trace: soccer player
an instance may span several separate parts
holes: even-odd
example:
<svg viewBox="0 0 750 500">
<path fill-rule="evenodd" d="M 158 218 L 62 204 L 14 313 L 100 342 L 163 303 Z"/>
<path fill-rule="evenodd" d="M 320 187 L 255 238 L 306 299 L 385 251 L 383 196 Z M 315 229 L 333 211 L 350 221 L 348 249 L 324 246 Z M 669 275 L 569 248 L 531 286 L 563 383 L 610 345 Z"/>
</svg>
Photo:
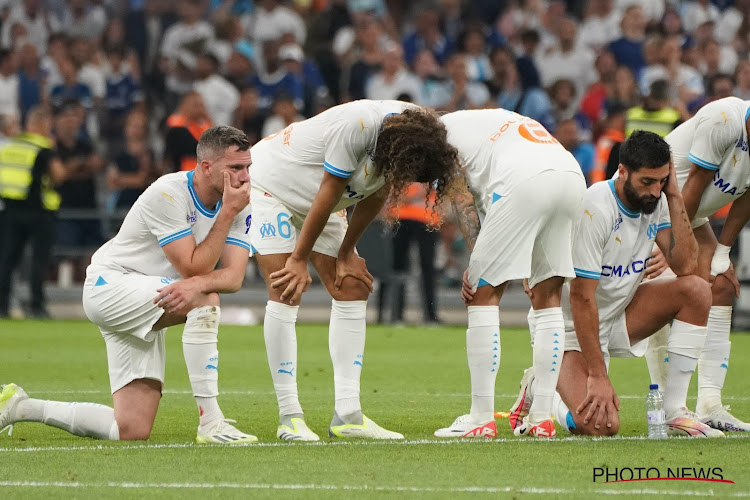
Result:
<svg viewBox="0 0 750 500">
<path fill-rule="evenodd" d="M 203 132 L 197 147 L 197 165 L 194 170 L 165 175 L 155 182 L 140 196 L 127 215 L 118 234 L 95 253 L 88 268 L 83 294 L 83 305 L 88 318 L 98 326 L 105 340 L 114 408 L 101 405 L 48 401 L 30 398 L 15 384 L 5 385 L 0 396 L 0 428 L 24 421 L 41 422 L 78 435 L 111 440 L 140 440 L 149 438 L 162 393 L 165 365 L 165 335 L 167 327 L 185 323 L 182 337 L 184 357 L 200 417 L 196 442 L 227 444 L 255 442 L 257 437 L 241 432 L 227 422 L 218 404 L 218 361 L 217 340 L 220 314 L 219 293 L 232 293 L 240 288 L 250 253 L 249 232 L 250 223 L 249 186 L 250 145 L 244 133 L 231 127 L 219 126 Z M 214 270 L 220 259 L 222 268 Z"/>
<path fill-rule="evenodd" d="M 448 141 L 457 148 L 470 191 L 456 205 L 460 227 L 472 252 L 465 278 L 464 301 L 468 307 L 467 354 L 471 380 L 472 401 L 470 413 L 458 417 L 451 426 L 435 431 L 436 437 L 496 437 L 497 431 L 494 419 L 494 386 L 500 359 L 499 302 L 510 280 L 528 278 L 534 293 L 532 300 L 533 314 L 539 327 L 534 346 L 533 361 L 537 380 L 534 404 L 526 420 L 513 421 L 517 433 L 548 437 L 555 437 L 555 428 L 551 418 L 552 402 L 559 372 L 553 356 L 554 341 L 563 335 L 563 315 L 560 305 L 561 288 L 566 278 L 574 277 L 572 254 L 573 237 L 579 218 L 586 186 L 585 179 L 575 159 L 537 121 L 502 109 L 455 112 L 441 117 L 448 130 Z"/>
<path fill-rule="evenodd" d="M 361 100 L 334 107 L 310 119 L 294 124 L 256 144 L 251 150 L 254 161 L 251 168 L 253 209 L 253 224 L 250 231 L 251 242 L 269 294 L 264 323 L 264 333 L 269 364 L 279 405 L 280 419 L 277 435 L 282 440 L 319 440 L 318 436 L 305 425 L 297 389 L 297 354 L 295 325 L 300 297 L 311 281 L 307 262 L 312 263 L 333 299 L 329 335 L 329 345 L 334 371 L 335 411 L 328 433 L 332 436 L 384 439 L 402 439 L 402 435 L 382 428 L 362 414 L 359 396 L 365 337 L 366 300 L 372 289 L 373 278 L 354 249 L 359 237 L 388 200 L 391 205 L 397 204 L 399 195 L 410 182 L 427 183 L 427 191 L 436 190 L 438 205 L 458 171 L 456 150 L 447 144 L 445 128 L 434 113 L 403 102 Z M 345 209 L 357 203 L 348 222 Z"/>
<path fill-rule="evenodd" d="M 750 129 L 750 102 L 730 96 L 707 104 L 691 118 L 665 137 L 672 149 L 678 183 L 681 188 L 687 214 L 692 224 L 699 247 L 697 275 L 712 283 L 712 306 L 708 317 L 707 338 L 698 364 L 698 395 L 696 410 L 702 421 L 714 428 L 726 431 L 739 431 L 750 432 L 750 423 L 743 422 L 729 413 L 722 403 L 721 394 L 729 364 L 732 306 L 735 296 L 739 296 L 739 286 L 734 269 L 729 259 L 730 250 L 740 232 L 750 219 L 750 156 L 748 152 L 748 136 Z M 671 358 L 666 355 L 666 339 L 668 334 L 666 330 L 650 341 L 647 357 L 652 380 L 661 382 Z M 706 218 L 731 202 L 732 206 L 718 240 Z"/>
<path fill-rule="evenodd" d="M 668 144 L 656 134 L 637 130 L 621 145 L 618 178 L 594 184 L 587 191 L 573 254 L 577 277 L 564 287 L 563 308 L 565 319 L 565 338 L 559 349 L 564 350 L 554 407 L 556 419 L 567 430 L 575 434 L 596 435 L 615 435 L 619 428 L 619 400 L 608 376 L 609 358 L 642 356 L 646 348 L 645 340 L 669 321 L 674 324 L 667 344 L 670 358 L 664 404 L 669 434 L 702 437 L 723 436 L 722 432 L 703 424 L 686 406 L 687 390 L 706 336 L 706 325 L 711 301 L 709 283 L 693 274 L 697 263 L 698 245 L 694 237 L 678 185 Z M 677 275 L 666 279 L 643 281 L 644 271 L 655 241 Z M 521 407 L 533 404 L 535 378 L 524 377 L 520 394 L 532 395 L 531 402 L 524 396 Z M 539 334 L 538 325 L 531 322 L 532 337 Z"/>
</svg>

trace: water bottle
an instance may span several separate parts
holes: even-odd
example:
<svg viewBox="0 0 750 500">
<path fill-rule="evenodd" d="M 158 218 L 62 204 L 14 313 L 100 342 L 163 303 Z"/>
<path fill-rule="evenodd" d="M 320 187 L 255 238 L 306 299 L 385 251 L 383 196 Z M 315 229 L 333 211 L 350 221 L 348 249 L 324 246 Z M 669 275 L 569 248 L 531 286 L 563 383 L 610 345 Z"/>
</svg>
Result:
<svg viewBox="0 0 750 500">
<path fill-rule="evenodd" d="M 667 427 L 665 417 L 665 413 L 663 409 L 663 398 L 656 383 L 649 386 L 649 392 L 646 400 L 648 424 L 648 439 L 667 439 Z"/>
</svg>

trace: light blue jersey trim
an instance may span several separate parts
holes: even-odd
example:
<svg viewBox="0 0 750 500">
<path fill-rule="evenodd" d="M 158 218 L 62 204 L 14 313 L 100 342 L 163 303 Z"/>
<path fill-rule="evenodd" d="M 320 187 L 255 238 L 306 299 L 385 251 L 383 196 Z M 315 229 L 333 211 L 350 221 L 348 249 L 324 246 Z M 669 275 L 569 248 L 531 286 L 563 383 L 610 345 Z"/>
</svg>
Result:
<svg viewBox="0 0 750 500">
<path fill-rule="evenodd" d="M 599 272 L 592 271 L 576 268 L 574 268 L 574 271 L 577 277 L 582 277 L 586 278 L 599 280 L 600 278 L 601 273 Z"/>
<path fill-rule="evenodd" d="M 705 169 L 714 171 L 719 170 L 719 165 L 708 162 L 699 158 L 695 156 L 692 153 L 688 155 L 688 159 L 692 162 L 701 167 Z"/>
<path fill-rule="evenodd" d="M 348 172 L 337 168 L 327 162 L 324 162 L 324 169 L 331 174 L 338 177 L 343 178 L 348 178 L 352 176 L 352 172 Z"/>
<path fill-rule="evenodd" d="M 205 207 L 198 197 L 195 191 L 193 181 L 194 171 L 187 172 L 188 184 L 188 189 L 194 204 L 199 212 L 203 215 L 207 217 L 212 218 L 217 214 L 221 206 L 221 200 L 213 211 Z"/>
<path fill-rule="evenodd" d="M 236 238 L 228 237 L 226 240 L 226 244 L 236 245 L 246 249 L 251 252 L 251 245 L 246 242 L 242 240 Z"/>
<path fill-rule="evenodd" d="M 162 247 L 167 244 L 192 234 L 192 229 L 188 228 L 158 240 L 159 246 Z"/>
<path fill-rule="evenodd" d="M 746 111 L 745 116 L 745 122 L 747 122 L 747 121 L 750 116 L 750 105 Z M 749 101 L 745 101 L 746 103 Z"/>
<path fill-rule="evenodd" d="M 619 198 L 616 191 L 614 184 L 614 179 L 609 179 L 608 183 L 619 208 L 622 213 L 631 218 L 640 218 L 640 213 L 632 211 L 625 206 Z"/>
<path fill-rule="evenodd" d="M 671 228 L 671 223 L 667 222 L 666 223 L 662 223 L 657 226 L 657 232 L 661 230 Z"/>
<path fill-rule="evenodd" d="M 480 278 L 478 283 L 477 288 L 484 286 L 491 285 L 490 283 L 482 278 Z"/>
</svg>

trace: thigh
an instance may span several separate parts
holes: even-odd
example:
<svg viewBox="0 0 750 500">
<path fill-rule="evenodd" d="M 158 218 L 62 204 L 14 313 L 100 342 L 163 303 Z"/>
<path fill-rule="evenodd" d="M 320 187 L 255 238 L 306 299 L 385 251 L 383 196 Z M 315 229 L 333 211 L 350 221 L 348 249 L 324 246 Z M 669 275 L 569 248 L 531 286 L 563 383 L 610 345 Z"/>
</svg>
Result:
<svg viewBox="0 0 750 500">
<path fill-rule="evenodd" d="M 284 289 L 283 287 L 275 288 L 271 287 L 272 281 L 270 277 L 271 274 L 284 268 L 286 261 L 291 255 L 291 253 L 282 253 L 280 254 L 269 254 L 265 255 L 257 254 L 254 257 L 265 283 L 269 299 L 276 302 L 281 302 L 288 303 L 281 300 L 280 296 Z"/>
<path fill-rule="evenodd" d="M 631 345 L 647 338 L 672 321 L 680 309 L 678 295 L 675 290 L 678 277 L 645 281 L 640 284 L 635 294 L 625 310 L 626 326 Z"/>
<path fill-rule="evenodd" d="M 367 300 L 370 292 L 366 284 L 358 279 L 348 276 L 344 278 L 339 289 L 335 289 L 336 267 L 336 258 L 316 252 L 311 253 L 311 261 L 327 290 L 332 297 L 337 300 L 342 301 Z"/>
<path fill-rule="evenodd" d="M 114 394 L 135 380 L 146 379 L 158 382 L 159 386 L 163 385 L 164 380 L 166 353 L 165 342 L 166 330 L 161 330 L 155 333 L 151 340 L 144 340 L 131 335 L 114 333 L 102 333 L 106 346 L 111 393 Z"/>
<path fill-rule="evenodd" d="M 161 397 L 162 382 L 149 379 L 138 379 L 132 381 L 113 394 L 113 402 L 115 418 L 118 424 L 121 440 L 136 440 L 147 439 L 150 435 L 155 419 Z"/>
</svg>

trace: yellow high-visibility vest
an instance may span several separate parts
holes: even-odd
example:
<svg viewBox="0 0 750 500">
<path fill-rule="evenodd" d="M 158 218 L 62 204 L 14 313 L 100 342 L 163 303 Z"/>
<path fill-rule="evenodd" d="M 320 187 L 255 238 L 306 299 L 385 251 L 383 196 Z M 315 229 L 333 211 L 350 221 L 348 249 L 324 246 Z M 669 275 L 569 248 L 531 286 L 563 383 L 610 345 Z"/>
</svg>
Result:
<svg viewBox="0 0 750 500">
<path fill-rule="evenodd" d="M 639 106 L 630 108 L 626 112 L 626 128 L 625 133 L 626 137 L 630 136 L 634 130 L 644 130 L 652 132 L 664 137 L 674 129 L 674 125 L 681 117 L 680 113 L 676 110 L 672 108 L 666 108 L 656 111 L 648 111 Z"/>
<path fill-rule="evenodd" d="M 39 152 L 43 149 L 51 149 L 53 145 L 51 140 L 39 134 L 23 133 L 0 146 L 0 197 L 10 200 L 27 200 L 33 179 L 32 171 Z M 55 211 L 60 207 L 60 196 L 52 187 L 48 172 L 41 179 L 41 198 L 43 209 Z"/>
</svg>

